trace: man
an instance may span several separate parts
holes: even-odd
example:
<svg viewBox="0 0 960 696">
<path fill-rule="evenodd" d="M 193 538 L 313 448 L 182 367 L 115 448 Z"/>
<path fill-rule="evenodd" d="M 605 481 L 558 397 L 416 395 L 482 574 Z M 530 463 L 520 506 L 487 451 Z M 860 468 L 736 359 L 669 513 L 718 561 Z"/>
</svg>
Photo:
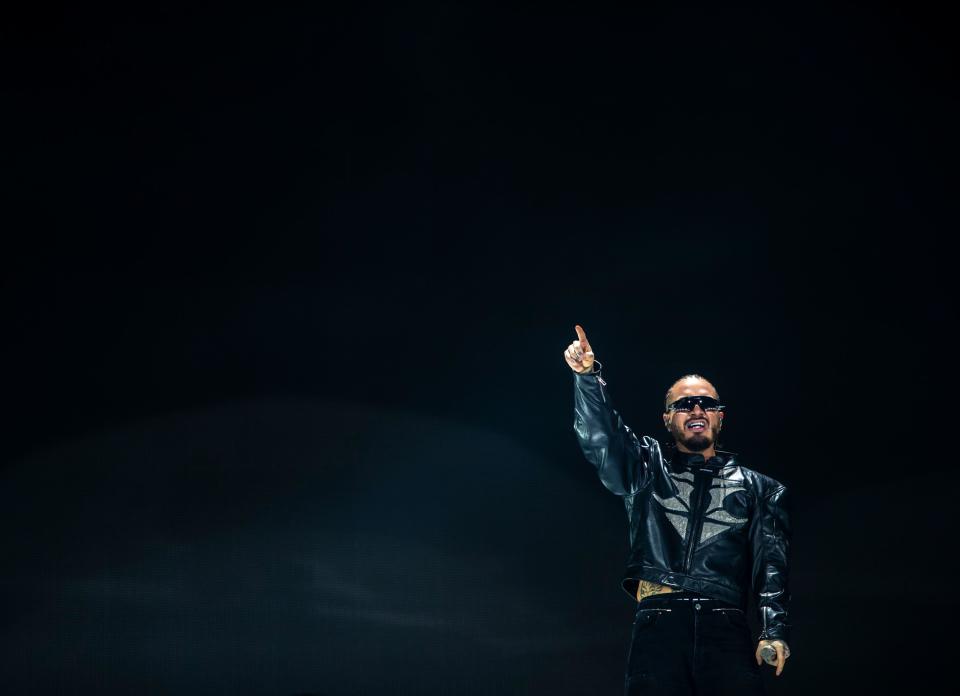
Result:
<svg viewBox="0 0 960 696">
<path fill-rule="evenodd" d="M 787 489 L 776 480 L 740 465 L 733 454 L 715 449 L 725 413 L 713 384 L 694 374 L 679 379 L 667 392 L 663 421 L 674 442 L 662 448 L 654 438 L 635 435 L 614 410 L 592 348 L 581 326 L 575 326 L 578 338 L 564 350 L 564 359 L 575 374 L 575 431 L 586 459 L 594 465 L 604 486 L 624 499 L 628 517 L 631 547 L 622 587 L 638 601 L 626 671 L 626 694 L 764 694 L 759 669 L 762 658 L 772 662 L 779 677 L 788 656 L 788 557 L 790 538 Z M 762 628 L 755 651 L 744 612 L 750 590 L 755 596 Z"/>
</svg>

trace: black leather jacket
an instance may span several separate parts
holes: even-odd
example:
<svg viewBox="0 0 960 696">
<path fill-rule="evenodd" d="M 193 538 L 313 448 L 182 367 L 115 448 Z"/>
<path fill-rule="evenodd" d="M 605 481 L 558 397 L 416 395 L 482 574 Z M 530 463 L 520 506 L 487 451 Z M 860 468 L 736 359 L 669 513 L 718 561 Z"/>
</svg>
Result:
<svg viewBox="0 0 960 696">
<path fill-rule="evenodd" d="M 575 431 L 586 459 L 594 465 L 604 486 L 623 497 L 629 521 L 630 551 L 622 587 L 634 598 L 641 579 L 692 591 L 746 608 L 749 589 L 755 593 L 762 629 L 758 639 L 788 639 L 788 560 L 791 535 L 786 487 L 774 479 L 740 465 L 733 453 L 721 452 L 706 462 L 702 455 L 688 455 L 672 448 L 664 450 L 654 438 L 636 436 L 614 409 L 600 373 L 575 374 Z"/>
</svg>

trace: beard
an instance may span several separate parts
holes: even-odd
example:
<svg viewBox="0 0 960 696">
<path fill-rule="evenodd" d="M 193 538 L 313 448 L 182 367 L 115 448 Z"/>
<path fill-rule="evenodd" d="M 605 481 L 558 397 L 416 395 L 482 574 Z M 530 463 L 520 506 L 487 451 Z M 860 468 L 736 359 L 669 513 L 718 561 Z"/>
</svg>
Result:
<svg viewBox="0 0 960 696">
<path fill-rule="evenodd" d="M 683 444 L 690 450 L 694 452 L 701 452 L 707 449 L 712 444 L 712 440 L 701 433 L 696 433 L 689 439 L 683 441 Z"/>
<path fill-rule="evenodd" d="M 711 430 L 698 433 L 693 433 L 688 437 L 684 437 L 685 431 L 678 432 L 675 430 L 673 434 L 677 445 L 681 444 L 692 452 L 701 452 L 709 448 L 715 441 L 715 433 Z"/>
</svg>

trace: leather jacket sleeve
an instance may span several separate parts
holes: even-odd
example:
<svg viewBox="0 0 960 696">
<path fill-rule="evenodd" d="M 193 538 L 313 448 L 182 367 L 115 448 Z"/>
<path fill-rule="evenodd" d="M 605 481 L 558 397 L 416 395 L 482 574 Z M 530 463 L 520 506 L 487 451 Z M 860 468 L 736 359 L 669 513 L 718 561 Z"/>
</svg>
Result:
<svg viewBox="0 0 960 696">
<path fill-rule="evenodd" d="M 756 596 L 762 630 L 758 639 L 779 639 L 785 641 L 789 639 L 788 613 L 790 596 L 788 576 L 789 550 L 791 539 L 788 490 L 785 486 L 777 484 L 774 490 L 764 495 L 758 502 L 758 509 L 751 525 L 750 533 L 753 556 L 752 579 L 753 589 Z"/>
<path fill-rule="evenodd" d="M 574 428 L 580 445 L 586 459 L 595 466 L 602 483 L 612 492 L 618 495 L 631 495 L 647 485 L 651 479 L 649 450 L 652 440 L 646 437 L 639 439 L 625 423 L 614 408 L 605 388 L 606 384 L 599 375 L 599 369 L 591 373 L 574 374 L 575 385 L 574 394 L 575 415 Z"/>
</svg>

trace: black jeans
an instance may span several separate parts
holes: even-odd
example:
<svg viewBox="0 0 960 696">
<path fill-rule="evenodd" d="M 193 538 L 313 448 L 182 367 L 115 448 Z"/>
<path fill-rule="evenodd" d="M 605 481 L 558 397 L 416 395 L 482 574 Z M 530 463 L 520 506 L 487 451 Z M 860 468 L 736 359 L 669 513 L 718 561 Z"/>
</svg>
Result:
<svg viewBox="0 0 960 696">
<path fill-rule="evenodd" d="M 749 696 L 765 694 L 759 668 L 754 657 L 756 649 L 743 611 L 734 605 L 684 591 L 648 597 L 637 604 L 627 664 L 625 688 L 627 696 L 654 694 L 661 696 L 697 695 L 702 696 Z"/>
</svg>

